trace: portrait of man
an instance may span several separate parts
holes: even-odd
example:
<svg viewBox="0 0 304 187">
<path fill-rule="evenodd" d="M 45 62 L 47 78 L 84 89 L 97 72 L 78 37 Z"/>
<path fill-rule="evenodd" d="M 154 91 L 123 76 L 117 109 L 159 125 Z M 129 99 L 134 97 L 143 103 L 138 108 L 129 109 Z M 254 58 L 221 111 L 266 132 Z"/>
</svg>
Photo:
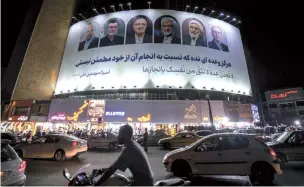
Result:
<svg viewBox="0 0 304 187">
<path fill-rule="evenodd" d="M 175 31 L 179 31 L 179 24 L 177 24 L 177 21 L 171 17 L 165 16 L 167 17 L 162 17 L 160 21 L 160 28 L 156 28 L 158 27 L 157 22 L 158 24 L 158 19 L 155 23 L 155 30 L 154 35 L 155 33 L 154 39 L 154 43 L 174 44 L 181 44 L 181 38 L 176 35 L 181 33 Z M 160 33 L 157 35 L 156 29 L 157 30 L 160 29 Z"/>
<path fill-rule="evenodd" d="M 206 37 L 206 33 L 205 28 L 202 23 L 195 19 L 191 19 L 187 25 L 187 20 L 184 21 L 183 26 L 183 44 L 185 45 L 198 46 L 207 47 Z"/>
<path fill-rule="evenodd" d="M 217 26 L 212 26 L 211 28 L 211 32 L 213 39 L 213 40 L 208 42 L 208 44 L 209 48 L 223 51 L 228 52 L 229 52 L 228 46 L 222 43 L 222 33 L 221 29 Z"/>
<path fill-rule="evenodd" d="M 152 31 L 151 22 L 146 16 L 140 15 L 139 15 L 129 21 L 128 26 L 126 42 L 126 44 L 137 44 L 148 43 L 152 43 Z"/>
<path fill-rule="evenodd" d="M 119 27 L 121 26 L 116 18 L 113 18 L 108 21 L 106 25 L 107 32 L 106 36 L 101 39 L 99 45 L 101 47 L 105 46 L 120 45 L 124 44 L 124 38 L 123 36 L 119 36 L 118 33 Z M 124 31 L 124 23 L 122 26 Z"/>
<path fill-rule="evenodd" d="M 81 42 L 80 42 L 78 50 L 79 51 L 85 50 L 98 47 L 99 38 L 94 35 L 95 27 L 92 22 L 90 23 L 89 23 L 86 33 L 85 40 Z"/>
</svg>

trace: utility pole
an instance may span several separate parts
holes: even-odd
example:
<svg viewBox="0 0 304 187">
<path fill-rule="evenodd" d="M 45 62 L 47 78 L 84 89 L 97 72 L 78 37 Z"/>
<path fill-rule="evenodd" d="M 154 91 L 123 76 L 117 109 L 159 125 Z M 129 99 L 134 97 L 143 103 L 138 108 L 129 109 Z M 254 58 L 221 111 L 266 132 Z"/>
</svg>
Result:
<svg viewBox="0 0 304 187">
<path fill-rule="evenodd" d="M 209 113 L 210 123 L 213 131 L 215 132 L 216 130 L 215 125 L 214 127 L 213 115 L 210 102 L 210 95 L 207 93 L 205 97 L 206 97 L 208 104 Z"/>
</svg>

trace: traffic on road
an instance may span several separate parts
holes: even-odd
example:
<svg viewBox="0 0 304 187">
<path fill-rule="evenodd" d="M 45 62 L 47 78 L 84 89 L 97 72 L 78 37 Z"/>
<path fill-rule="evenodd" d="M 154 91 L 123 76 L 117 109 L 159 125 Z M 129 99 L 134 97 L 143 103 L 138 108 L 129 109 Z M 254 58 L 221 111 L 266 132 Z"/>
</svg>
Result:
<svg viewBox="0 0 304 187">
<path fill-rule="evenodd" d="M 174 137 L 161 132 L 150 133 L 147 140 L 143 137 L 132 138 L 141 145 L 146 144 L 150 146 L 146 153 L 154 174 L 155 185 L 206 185 L 206 175 L 210 183 L 222 185 L 220 177 L 228 177 L 228 180 L 240 177 L 242 182 L 235 185 L 272 185 L 276 183 L 281 184 L 286 175 L 290 174 L 290 163 L 304 161 L 304 130 L 288 130 L 267 142 L 263 140 L 260 135 L 247 131 L 248 133 L 237 131 L 233 133 L 201 132 L 192 132 L 186 131 L 177 133 Z M 67 180 L 70 186 L 78 186 L 93 185 L 96 178 L 103 175 L 115 157 L 119 156 L 126 149 L 118 141 L 119 135 L 113 132 L 102 132 L 89 136 L 85 139 L 63 133 L 51 133 L 30 142 L 20 143 L 16 140 L 15 135 L 9 134 L 11 138 L 4 139 L 8 133 L 1 132 L 1 179 L 2 185 L 52 185 L 52 179 L 54 185 L 63 185 L 56 182 Z M 103 185 L 130 185 L 132 178 L 129 174 L 117 172 Z M 38 163 L 43 163 L 45 169 L 40 173 L 36 173 Z M 51 172 L 56 168 L 62 171 L 61 177 Z M 295 172 L 299 176 L 303 174 L 304 166 Z M 35 175 L 46 177 L 44 181 L 39 181 Z M 57 166 L 53 161 L 62 161 Z M 226 181 L 224 185 L 230 183 Z"/>
</svg>

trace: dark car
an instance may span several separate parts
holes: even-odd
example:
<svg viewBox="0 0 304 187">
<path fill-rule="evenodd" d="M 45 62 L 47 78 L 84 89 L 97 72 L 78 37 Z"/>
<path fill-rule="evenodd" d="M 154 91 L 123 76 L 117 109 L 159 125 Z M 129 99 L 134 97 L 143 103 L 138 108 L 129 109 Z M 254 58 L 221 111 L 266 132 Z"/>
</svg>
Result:
<svg viewBox="0 0 304 187">
<path fill-rule="evenodd" d="M 13 133 L 9 132 L 1 132 L 1 139 L 5 139 L 10 140 L 11 143 L 9 144 L 12 146 L 14 146 L 20 143 L 20 139 L 19 136 Z"/>
<path fill-rule="evenodd" d="M 304 161 L 304 130 L 290 130 L 292 131 L 287 131 L 285 132 L 275 140 L 271 142 L 266 143 L 270 148 L 274 149 L 276 153 L 278 158 L 280 158 L 283 163 L 285 162 L 292 161 Z"/>
<path fill-rule="evenodd" d="M 210 135 L 215 133 L 209 130 L 201 130 L 199 131 L 198 131 L 195 133 L 201 137 L 207 136 Z"/>
</svg>

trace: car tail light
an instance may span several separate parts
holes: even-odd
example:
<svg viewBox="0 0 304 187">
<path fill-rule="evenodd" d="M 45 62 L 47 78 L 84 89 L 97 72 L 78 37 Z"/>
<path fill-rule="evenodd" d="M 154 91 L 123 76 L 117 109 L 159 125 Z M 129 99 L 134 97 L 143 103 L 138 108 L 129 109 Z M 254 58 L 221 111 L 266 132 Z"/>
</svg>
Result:
<svg viewBox="0 0 304 187">
<path fill-rule="evenodd" d="M 23 171 L 24 169 L 25 171 L 26 165 L 26 161 L 22 161 L 20 165 L 19 166 L 19 172 Z"/>
<path fill-rule="evenodd" d="M 269 152 L 272 157 L 275 158 L 276 158 L 276 152 L 271 148 L 269 148 Z"/>
<path fill-rule="evenodd" d="M 77 140 L 76 142 L 75 140 L 72 144 L 72 146 L 77 146 L 78 144 Z"/>
</svg>

